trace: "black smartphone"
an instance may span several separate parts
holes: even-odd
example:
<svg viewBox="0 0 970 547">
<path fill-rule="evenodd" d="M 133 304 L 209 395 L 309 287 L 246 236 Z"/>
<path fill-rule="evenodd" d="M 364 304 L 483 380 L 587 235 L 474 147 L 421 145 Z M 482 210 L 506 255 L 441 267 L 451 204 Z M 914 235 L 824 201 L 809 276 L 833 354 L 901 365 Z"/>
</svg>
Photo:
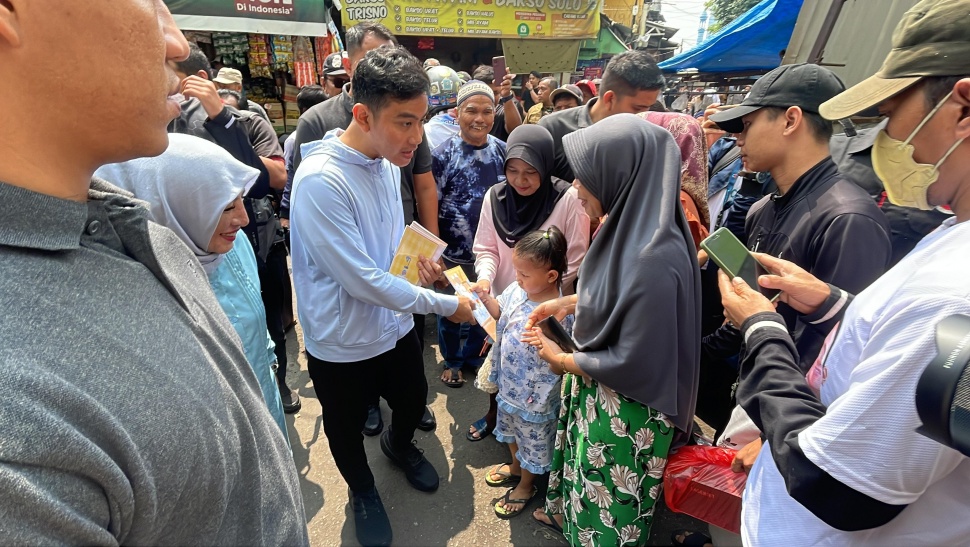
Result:
<svg viewBox="0 0 970 547">
<path fill-rule="evenodd" d="M 492 64 L 494 75 L 494 81 L 495 85 L 501 85 L 503 80 L 507 73 L 507 68 L 505 56 L 492 57 Z"/>
<path fill-rule="evenodd" d="M 570 336 L 562 325 L 558 321 L 555 317 L 551 316 L 540 321 L 538 325 L 547 338 L 555 342 L 562 349 L 567 352 L 572 353 L 578 351 L 578 348 Z"/>
<path fill-rule="evenodd" d="M 758 290 L 773 302 L 781 292 L 776 289 L 769 289 L 760 286 L 757 281 L 760 275 L 765 275 L 769 273 L 727 228 L 722 227 L 702 241 L 700 246 L 717 265 L 730 277 L 740 277 L 751 287 Z"/>
</svg>

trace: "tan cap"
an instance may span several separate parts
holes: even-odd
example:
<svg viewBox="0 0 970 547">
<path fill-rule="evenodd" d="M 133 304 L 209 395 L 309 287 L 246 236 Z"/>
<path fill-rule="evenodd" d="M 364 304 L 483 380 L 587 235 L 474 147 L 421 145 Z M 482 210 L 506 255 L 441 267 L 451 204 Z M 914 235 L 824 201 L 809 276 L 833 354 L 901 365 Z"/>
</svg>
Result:
<svg viewBox="0 0 970 547">
<path fill-rule="evenodd" d="M 242 84 L 243 78 L 242 74 L 239 70 L 225 67 L 219 70 L 218 74 L 213 80 L 214 82 L 226 85 L 231 84 Z"/>
<path fill-rule="evenodd" d="M 923 0 L 907 12 L 894 31 L 892 38 L 892 49 L 877 73 L 822 104 L 819 111 L 823 117 L 832 120 L 846 118 L 874 106 L 912 86 L 923 77 L 934 76 L 957 76 L 970 74 L 970 67 L 967 63 L 970 53 L 970 0 Z"/>
</svg>

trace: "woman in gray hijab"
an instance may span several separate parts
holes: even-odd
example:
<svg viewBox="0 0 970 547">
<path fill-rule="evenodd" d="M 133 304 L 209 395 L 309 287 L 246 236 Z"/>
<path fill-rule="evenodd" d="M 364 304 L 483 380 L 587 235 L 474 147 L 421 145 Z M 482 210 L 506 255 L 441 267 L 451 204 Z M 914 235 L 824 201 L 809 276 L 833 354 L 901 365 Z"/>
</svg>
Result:
<svg viewBox="0 0 970 547">
<path fill-rule="evenodd" d="M 693 240 L 680 203 L 681 156 L 672 134 L 633 115 L 620 113 L 563 138 L 564 152 L 577 178 L 574 183 L 590 217 L 609 214 L 580 268 L 577 295 L 543 303 L 529 318 L 533 324 L 547 317 L 575 313 L 574 339 L 580 351 L 567 354 L 536 328 L 529 340 L 556 373 L 565 374 L 563 402 L 545 510 L 536 510 L 535 519 L 562 530 L 572 545 L 643 544 L 649 535 L 654 504 L 659 494 L 667 456 L 676 431 L 688 432 L 692 423 L 697 385 L 700 339 L 700 285 Z"/>
</svg>

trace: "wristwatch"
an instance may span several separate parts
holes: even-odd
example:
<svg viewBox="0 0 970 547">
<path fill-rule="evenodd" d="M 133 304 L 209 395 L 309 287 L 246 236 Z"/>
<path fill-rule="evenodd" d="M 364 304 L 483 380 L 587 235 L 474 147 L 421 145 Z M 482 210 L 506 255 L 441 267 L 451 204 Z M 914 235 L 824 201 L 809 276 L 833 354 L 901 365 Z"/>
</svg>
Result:
<svg viewBox="0 0 970 547">
<path fill-rule="evenodd" d="M 514 98 L 514 96 L 512 95 L 508 95 L 510 96 L 500 97 L 499 101 L 500 102 L 498 103 L 503 105 Z"/>
</svg>

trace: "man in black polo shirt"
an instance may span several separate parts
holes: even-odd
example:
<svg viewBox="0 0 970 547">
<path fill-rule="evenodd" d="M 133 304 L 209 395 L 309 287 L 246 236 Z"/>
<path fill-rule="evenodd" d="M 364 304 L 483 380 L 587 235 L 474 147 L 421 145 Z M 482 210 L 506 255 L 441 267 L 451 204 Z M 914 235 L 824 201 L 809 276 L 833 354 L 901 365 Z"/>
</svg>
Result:
<svg viewBox="0 0 970 547">
<path fill-rule="evenodd" d="M 416 207 L 419 222 L 432 232 L 437 233 L 437 190 L 431 170 L 432 164 L 431 153 L 426 140 L 421 142 L 408 166 L 401 168 L 402 203 L 406 219 L 414 219 Z M 326 133 L 334 129 L 346 129 L 352 121 L 354 101 L 352 95 L 351 83 L 347 83 L 340 94 L 310 108 L 299 119 L 289 178 L 293 178 L 302 158 L 300 147 L 304 144 L 322 139 Z M 348 29 L 345 34 L 349 65 L 347 73 L 352 79 L 357 63 L 363 59 L 367 52 L 385 45 L 397 45 L 396 40 L 390 30 L 380 23 L 362 22 Z M 368 416 L 363 433 L 371 437 L 380 434 L 384 426 L 379 405 L 379 401 L 375 400 L 368 409 Z M 427 407 L 418 427 L 425 431 L 432 431 L 437 425 L 431 409 Z M 415 329 L 423 345 L 425 315 L 414 314 Z M 286 192 L 282 200 L 289 205 L 291 196 Z M 428 202 L 431 196 L 434 200 L 434 205 Z M 431 188 L 433 192 L 422 191 Z M 288 217 L 288 210 L 283 214 Z"/>
<path fill-rule="evenodd" d="M 665 84 L 664 78 L 653 57 L 646 52 L 633 50 L 622 53 L 612 58 L 607 66 L 601 83 L 598 88 L 598 97 L 593 99 L 582 108 L 574 108 L 544 116 L 538 124 L 548 129 L 554 138 L 556 159 L 552 175 L 571 182 L 574 178 L 573 171 L 567 161 L 562 148 L 562 137 L 581 128 L 587 127 L 613 114 L 626 113 L 637 113 L 647 111 L 656 101 Z"/>
</svg>

